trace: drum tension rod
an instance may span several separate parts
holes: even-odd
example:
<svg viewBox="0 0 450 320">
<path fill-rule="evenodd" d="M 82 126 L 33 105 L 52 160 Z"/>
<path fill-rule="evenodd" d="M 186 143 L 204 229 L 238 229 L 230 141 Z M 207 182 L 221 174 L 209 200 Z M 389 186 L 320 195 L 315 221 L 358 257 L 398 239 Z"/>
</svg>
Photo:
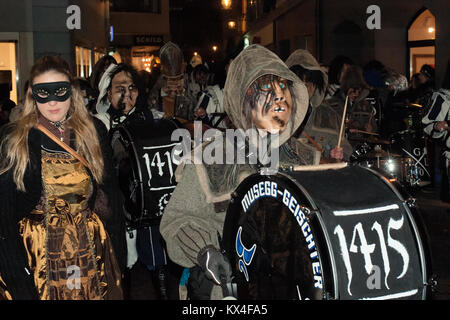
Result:
<svg viewBox="0 0 450 320">
<path fill-rule="evenodd" d="M 408 199 L 404 200 L 404 203 L 410 208 L 415 207 L 416 202 L 416 198 L 410 197 Z"/>
<path fill-rule="evenodd" d="M 335 300 L 335 299 L 330 292 L 326 291 L 323 291 L 322 296 L 323 300 Z"/>
<path fill-rule="evenodd" d="M 317 210 L 313 210 L 307 207 L 301 206 L 300 205 L 300 210 L 304 213 L 307 221 L 309 223 L 312 216 L 315 215 L 321 211 Z"/>
<path fill-rule="evenodd" d="M 424 287 L 425 287 L 429 286 L 433 292 L 434 291 L 435 291 L 437 287 L 438 283 L 437 279 L 437 275 L 433 273 L 426 283 L 424 283 Z"/>
</svg>

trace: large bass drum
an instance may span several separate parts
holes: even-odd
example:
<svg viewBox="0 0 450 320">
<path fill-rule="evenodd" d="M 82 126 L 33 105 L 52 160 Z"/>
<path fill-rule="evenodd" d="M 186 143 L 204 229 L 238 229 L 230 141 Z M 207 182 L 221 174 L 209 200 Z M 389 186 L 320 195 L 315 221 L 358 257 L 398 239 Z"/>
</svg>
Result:
<svg viewBox="0 0 450 320">
<path fill-rule="evenodd" d="M 300 167 L 273 175 L 254 174 L 245 179 L 235 191 L 228 209 L 223 232 L 223 247 L 232 266 L 238 299 L 411 299 L 426 299 L 430 291 L 427 284 L 430 277 L 430 252 L 423 222 L 413 200 L 376 171 L 356 165 L 350 166 L 318 165 L 307 170 Z"/>
<path fill-rule="evenodd" d="M 127 224 L 128 228 L 133 229 L 158 223 L 176 185 L 174 174 L 178 164 L 174 156 L 175 148 L 181 147 L 180 141 L 171 141 L 172 132 L 179 127 L 174 120 L 166 119 L 155 119 L 151 116 L 146 119 L 145 114 L 134 116 L 133 121 L 128 121 L 114 128 L 110 132 L 116 167 L 118 172 L 120 188 L 125 197 L 125 207 Z"/>
</svg>

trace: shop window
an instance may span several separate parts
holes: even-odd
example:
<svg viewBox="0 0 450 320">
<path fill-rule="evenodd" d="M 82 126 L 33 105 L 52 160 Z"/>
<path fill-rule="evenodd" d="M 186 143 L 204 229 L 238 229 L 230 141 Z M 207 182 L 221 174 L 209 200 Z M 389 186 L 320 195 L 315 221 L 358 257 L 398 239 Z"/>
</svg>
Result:
<svg viewBox="0 0 450 320">
<path fill-rule="evenodd" d="M 76 73 L 77 77 L 85 78 L 89 77 L 92 71 L 93 66 L 92 57 L 92 50 L 83 47 L 77 46 L 75 47 L 76 59 Z"/>
<path fill-rule="evenodd" d="M 2 95 L 7 95 L 9 92 L 9 98 L 17 104 L 18 99 L 17 88 L 17 73 L 16 44 L 15 42 L 0 42 L 0 83 Z"/>
<path fill-rule="evenodd" d="M 436 28 L 435 17 L 429 10 L 424 8 L 417 15 L 408 28 L 408 44 L 409 66 L 408 70 L 410 78 L 414 74 L 419 72 L 421 67 L 425 64 L 428 64 L 434 67 L 435 65 L 435 44 Z"/>
</svg>

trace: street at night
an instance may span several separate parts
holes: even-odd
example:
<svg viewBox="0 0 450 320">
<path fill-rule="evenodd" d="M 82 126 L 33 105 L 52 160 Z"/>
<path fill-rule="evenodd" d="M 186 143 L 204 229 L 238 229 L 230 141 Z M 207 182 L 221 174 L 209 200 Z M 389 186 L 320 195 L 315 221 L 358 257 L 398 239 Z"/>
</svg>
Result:
<svg viewBox="0 0 450 320">
<path fill-rule="evenodd" d="M 301 300 L 428 300 L 450 300 L 450 40 L 450 0 L 0 0 L 0 309 L 4 301 L 61 300 L 103 300 L 152 301 L 151 307 L 165 309 L 184 319 L 238 315 L 273 317 L 282 305 L 273 301 L 305 302 Z"/>
</svg>

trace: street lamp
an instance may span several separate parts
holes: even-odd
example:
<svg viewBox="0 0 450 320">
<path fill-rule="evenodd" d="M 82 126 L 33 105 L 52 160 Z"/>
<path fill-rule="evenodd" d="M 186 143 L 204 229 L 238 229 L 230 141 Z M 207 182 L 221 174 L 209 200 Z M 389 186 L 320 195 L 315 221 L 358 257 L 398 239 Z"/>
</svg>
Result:
<svg viewBox="0 0 450 320">
<path fill-rule="evenodd" d="M 234 29 L 236 26 L 236 22 L 232 20 L 230 22 L 229 20 L 227 24 L 229 29 Z"/>
<path fill-rule="evenodd" d="M 227 10 L 231 8 L 232 1 L 230 0 L 221 0 L 221 4 L 224 10 Z"/>
<path fill-rule="evenodd" d="M 214 46 L 213 44 L 212 49 L 215 53 L 218 49 L 219 48 L 215 45 Z"/>
</svg>

